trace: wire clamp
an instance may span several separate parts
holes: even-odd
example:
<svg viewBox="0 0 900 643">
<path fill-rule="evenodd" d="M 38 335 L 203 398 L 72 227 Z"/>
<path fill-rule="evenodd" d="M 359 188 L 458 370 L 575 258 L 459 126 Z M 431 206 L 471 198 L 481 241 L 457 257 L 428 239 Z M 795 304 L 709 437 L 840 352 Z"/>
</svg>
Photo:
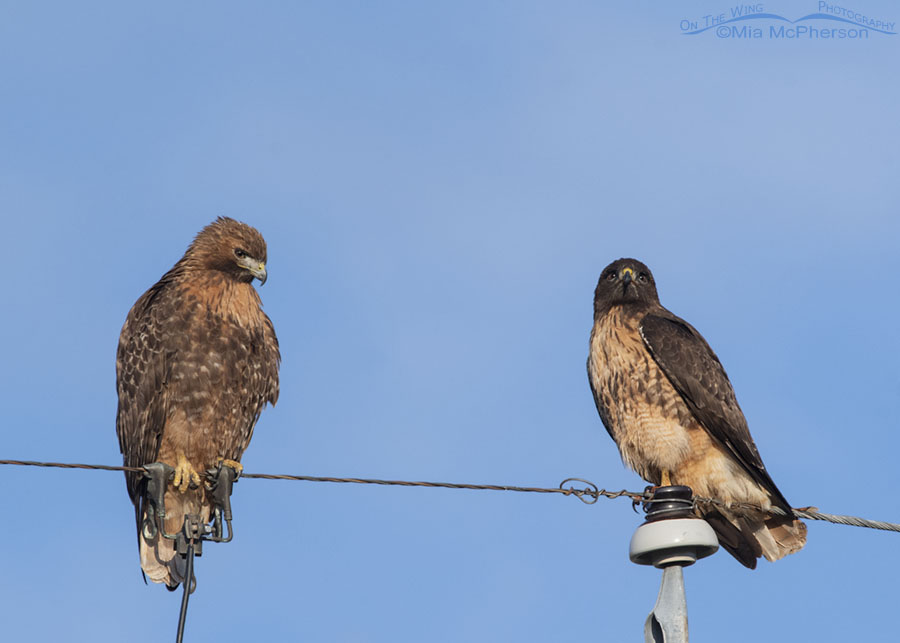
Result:
<svg viewBox="0 0 900 643">
<path fill-rule="evenodd" d="M 206 472 L 207 482 L 207 488 L 211 493 L 211 498 L 213 506 L 213 519 L 211 529 L 206 539 L 216 542 L 229 542 L 233 539 L 232 514 L 230 499 L 234 483 L 240 478 L 240 472 L 231 467 L 220 462 L 217 467 Z"/>
<path fill-rule="evenodd" d="M 166 516 L 164 497 L 168 483 L 174 476 L 174 468 L 164 462 L 155 462 L 143 466 L 144 476 L 147 480 L 146 487 L 146 515 L 141 526 L 142 535 L 149 541 L 153 541 L 160 534 L 167 538 L 173 539 L 175 535 L 166 534 L 164 525 Z"/>
</svg>

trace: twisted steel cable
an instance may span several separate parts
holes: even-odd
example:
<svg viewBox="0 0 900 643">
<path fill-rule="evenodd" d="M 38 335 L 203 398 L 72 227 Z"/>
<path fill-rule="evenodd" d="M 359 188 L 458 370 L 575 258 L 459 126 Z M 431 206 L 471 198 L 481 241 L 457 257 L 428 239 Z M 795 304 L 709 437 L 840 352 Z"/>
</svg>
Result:
<svg viewBox="0 0 900 643">
<path fill-rule="evenodd" d="M 557 488 L 534 487 L 511 485 L 480 484 L 339 477 L 254 473 L 242 473 L 240 477 L 252 479 L 317 482 L 352 484 L 478 490 L 522 492 L 527 493 L 557 494 L 575 497 L 587 504 L 595 504 L 600 497 L 612 499 L 626 497 L 636 504 L 648 499 L 647 493 L 624 490 L 608 491 L 587 480 L 579 478 L 566 478 Z M 792 509 L 794 516 L 798 518 L 900 533 L 900 524 L 862 518 L 855 516 L 829 514 L 812 507 Z M 93 470 L 142 472 L 142 468 L 134 467 L 72 463 L 8 460 L 0 460 L 0 465 L 31 466 L 36 467 Z M 760 507 L 741 503 L 725 503 L 716 499 L 695 497 L 694 502 L 720 505 L 725 507 L 736 506 L 763 511 Z M 772 507 L 766 512 L 776 515 L 786 515 L 785 511 L 777 507 Z M 576 487 L 571 483 L 578 483 L 585 486 Z"/>
</svg>

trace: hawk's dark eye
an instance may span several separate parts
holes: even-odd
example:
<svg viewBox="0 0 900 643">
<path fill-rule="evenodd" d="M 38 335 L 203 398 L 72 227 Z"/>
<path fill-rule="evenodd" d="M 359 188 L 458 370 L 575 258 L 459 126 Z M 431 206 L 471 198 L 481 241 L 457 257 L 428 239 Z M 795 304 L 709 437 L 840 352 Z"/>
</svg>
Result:
<svg viewBox="0 0 900 643">
<path fill-rule="evenodd" d="M 642 272 L 643 273 L 640 273 L 638 277 L 638 281 L 642 283 L 647 283 L 649 279 L 647 274 Z"/>
<path fill-rule="evenodd" d="M 606 274 L 605 278 L 609 281 L 612 281 L 616 279 L 617 276 L 615 271 L 610 271 Z"/>
<path fill-rule="evenodd" d="M 237 258 L 242 259 L 247 257 L 248 253 L 242 249 L 239 248 L 234 250 L 234 253 Z"/>
</svg>

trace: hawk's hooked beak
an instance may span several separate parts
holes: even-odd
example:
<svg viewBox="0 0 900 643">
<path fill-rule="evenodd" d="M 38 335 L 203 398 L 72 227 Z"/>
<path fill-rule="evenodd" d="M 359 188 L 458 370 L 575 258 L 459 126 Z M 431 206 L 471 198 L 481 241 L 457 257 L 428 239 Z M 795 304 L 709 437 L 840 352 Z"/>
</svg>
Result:
<svg viewBox="0 0 900 643">
<path fill-rule="evenodd" d="M 247 256 L 237 260 L 238 265 L 247 270 L 251 275 L 259 280 L 261 285 L 265 283 L 267 279 L 267 273 L 265 263 L 251 257 Z"/>
<path fill-rule="evenodd" d="M 628 267 L 621 270 L 620 279 L 623 283 L 623 294 L 627 292 L 628 286 L 632 284 L 634 276 L 634 272 L 632 268 Z"/>
<path fill-rule="evenodd" d="M 267 272 L 266 267 L 264 263 L 260 262 L 254 267 L 248 268 L 252 275 L 260 281 L 260 285 L 264 285 L 267 279 Z"/>
</svg>

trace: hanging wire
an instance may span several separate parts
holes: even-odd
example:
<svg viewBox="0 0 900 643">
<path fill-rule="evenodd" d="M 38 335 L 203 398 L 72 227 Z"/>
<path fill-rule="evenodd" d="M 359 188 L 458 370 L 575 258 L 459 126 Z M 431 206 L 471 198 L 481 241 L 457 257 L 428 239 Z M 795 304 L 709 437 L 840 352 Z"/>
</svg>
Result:
<svg viewBox="0 0 900 643">
<path fill-rule="evenodd" d="M 186 566 L 185 579 L 183 582 L 183 593 L 179 616 L 179 620 L 177 630 L 176 643 L 182 643 L 189 599 L 190 594 L 192 590 L 192 584 L 194 581 L 193 567 L 194 559 L 194 540 L 192 536 L 188 544 L 186 559 Z"/>
<path fill-rule="evenodd" d="M 242 478 L 257 479 L 394 486 L 521 492 L 526 493 L 558 494 L 566 496 L 574 496 L 586 504 L 595 504 L 600 497 L 612 499 L 624 497 L 631 499 L 633 503 L 647 501 L 647 493 L 624 490 L 608 491 L 587 480 L 579 478 L 566 478 L 555 488 L 521 486 L 398 480 L 362 478 L 310 476 L 302 475 L 250 473 L 241 473 Z M 832 523 L 900 533 L 900 524 L 866 519 L 860 517 L 823 513 L 812 507 L 792 509 L 794 517 Z M 9 465 L 94 470 L 144 472 L 143 468 L 136 467 L 14 460 L 0 460 L 0 465 Z M 695 497 L 694 502 L 698 504 L 712 504 L 720 506 L 745 508 L 777 515 L 787 515 L 786 511 L 777 507 L 766 509 L 745 503 L 726 503 L 716 499 Z M 575 487 L 570 483 L 581 483 L 584 487 Z"/>
</svg>

